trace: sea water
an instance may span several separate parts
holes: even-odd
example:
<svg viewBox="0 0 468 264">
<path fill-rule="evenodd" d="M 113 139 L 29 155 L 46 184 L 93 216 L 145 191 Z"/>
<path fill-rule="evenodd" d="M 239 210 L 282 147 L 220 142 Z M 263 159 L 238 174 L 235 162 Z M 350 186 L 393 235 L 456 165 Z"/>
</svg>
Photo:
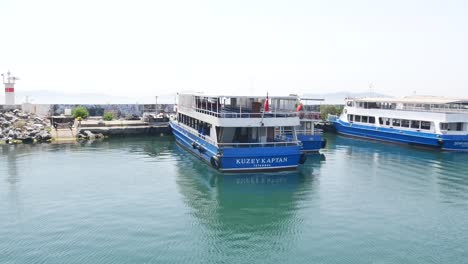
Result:
<svg viewBox="0 0 468 264">
<path fill-rule="evenodd" d="M 349 138 L 329 134 L 327 147 L 318 154 L 309 155 L 306 162 L 296 172 L 251 174 L 221 174 L 177 145 L 172 137 L 117 138 L 84 143 L 0 146 L 0 263 L 276 263 L 468 263 L 468 154 L 445 152 Z"/>
</svg>

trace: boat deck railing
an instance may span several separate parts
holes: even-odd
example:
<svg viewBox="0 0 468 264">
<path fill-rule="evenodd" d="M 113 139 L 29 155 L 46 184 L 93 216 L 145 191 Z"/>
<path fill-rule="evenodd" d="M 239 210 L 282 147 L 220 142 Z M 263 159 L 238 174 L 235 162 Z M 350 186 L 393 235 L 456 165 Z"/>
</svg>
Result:
<svg viewBox="0 0 468 264">
<path fill-rule="evenodd" d="M 220 118 L 278 118 L 295 117 L 299 116 L 297 112 L 284 110 L 276 110 L 265 112 L 264 111 L 253 113 L 249 109 L 231 108 L 227 108 L 219 109 L 219 111 L 209 109 L 189 107 L 180 107 L 180 109 L 188 111 L 193 111 Z"/>
<path fill-rule="evenodd" d="M 468 108 L 464 108 L 460 107 L 456 108 L 446 107 L 432 107 L 428 108 L 426 107 L 406 106 L 399 106 L 401 107 L 384 108 L 376 107 L 378 108 L 373 108 L 355 107 L 358 109 L 366 109 L 387 110 L 408 111 L 426 112 L 443 113 L 468 113 Z"/>
<path fill-rule="evenodd" d="M 200 138 L 205 141 L 212 145 L 220 147 L 229 147 L 231 148 L 240 147 L 244 148 L 249 147 L 271 147 L 288 146 L 292 146 L 300 144 L 300 141 L 295 141 L 290 138 L 275 138 L 275 141 L 269 142 L 235 142 L 219 143 L 214 140 L 208 136 L 199 133 L 192 128 L 184 124 L 178 123 L 180 127 L 184 128 L 184 130 L 193 135 Z"/>
<path fill-rule="evenodd" d="M 291 130 L 286 130 L 278 131 L 280 130 L 275 131 L 276 135 L 276 137 L 287 137 L 291 138 L 293 135 L 293 133 L 296 133 L 298 135 L 321 135 L 323 134 L 323 130 L 319 129 L 296 129 L 295 132 Z"/>
<path fill-rule="evenodd" d="M 312 111 L 302 111 L 298 112 L 298 115 L 301 120 L 322 121 L 321 120 L 321 116 L 320 112 Z"/>
<path fill-rule="evenodd" d="M 433 107 L 428 109 L 429 108 L 421 107 L 415 107 L 405 106 L 401 108 L 396 108 L 396 110 L 416 111 L 427 112 L 449 113 L 468 113 L 468 108 L 447 108 L 449 107 L 442 108 L 436 107 L 438 108 Z"/>
<path fill-rule="evenodd" d="M 251 143 L 218 143 L 218 146 L 224 148 L 243 148 L 264 147 L 272 147 L 297 146 L 301 144 L 300 141 L 287 140 L 285 141 L 263 142 Z"/>
<path fill-rule="evenodd" d="M 185 130 L 186 131 L 191 134 L 202 139 L 212 145 L 216 146 L 217 144 L 217 142 L 208 136 L 198 132 L 194 129 L 191 127 L 181 123 L 178 123 L 179 126 L 184 128 Z"/>
<path fill-rule="evenodd" d="M 313 129 L 315 130 L 307 129 L 304 129 L 300 130 L 296 130 L 297 135 L 298 134 L 305 135 L 321 135 L 323 134 L 323 130 L 319 129 Z"/>
</svg>

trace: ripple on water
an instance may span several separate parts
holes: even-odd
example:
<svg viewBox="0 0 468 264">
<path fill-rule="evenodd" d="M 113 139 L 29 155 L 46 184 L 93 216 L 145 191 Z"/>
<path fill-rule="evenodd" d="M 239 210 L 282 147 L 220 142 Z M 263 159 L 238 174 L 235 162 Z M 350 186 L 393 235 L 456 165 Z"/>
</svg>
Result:
<svg viewBox="0 0 468 264">
<path fill-rule="evenodd" d="M 13 146 L 1 146 L 0 167 L 0 263 L 366 263 L 462 263 L 466 258 L 468 204 L 466 155 L 437 152 L 326 135 L 329 143 L 321 155 L 311 155 L 299 171 L 274 174 L 221 174 L 176 145 L 172 138 L 122 138 L 82 144 Z"/>
</svg>

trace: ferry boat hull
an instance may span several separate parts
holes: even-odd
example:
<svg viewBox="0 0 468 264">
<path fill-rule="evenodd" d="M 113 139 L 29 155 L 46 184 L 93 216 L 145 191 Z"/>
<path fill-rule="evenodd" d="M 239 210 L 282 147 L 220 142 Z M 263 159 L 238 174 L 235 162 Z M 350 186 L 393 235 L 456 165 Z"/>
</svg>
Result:
<svg viewBox="0 0 468 264">
<path fill-rule="evenodd" d="M 326 140 L 324 139 L 323 138 L 321 134 L 319 135 L 310 135 L 298 134 L 297 136 L 298 140 L 300 140 L 302 144 L 301 152 L 304 153 L 318 152 L 318 151 L 326 146 Z"/>
<path fill-rule="evenodd" d="M 468 151 L 468 135 L 459 135 L 461 136 L 453 135 L 443 135 L 441 136 L 442 142 L 442 148 L 443 150 L 456 151 Z"/>
<path fill-rule="evenodd" d="M 171 121 L 170 125 L 177 142 L 184 147 L 191 153 L 208 163 L 217 170 L 224 172 L 241 172 L 264 171 L 272 171 L 295 170 L 299 164 L 304 163 L 305 158 L 300 152 L 300 146 L 282 146 L 281 148 L 269 147 L 253 147 L 219 148 L 204 140 L 203 137 L 195 135 L 187 131 L 175 121 Z"/>
<path fill-rule="evenodd" d="M 339 119 L 337 119 L 332 122 L 338 134 L 353 136 L 378 140 L 417 145 L 453 151 L 468 151 L 468 135 L 440 135 L 432 133 L 428 133 L 398 129 L 369 126 L 345 122 Z"/>
</svg>

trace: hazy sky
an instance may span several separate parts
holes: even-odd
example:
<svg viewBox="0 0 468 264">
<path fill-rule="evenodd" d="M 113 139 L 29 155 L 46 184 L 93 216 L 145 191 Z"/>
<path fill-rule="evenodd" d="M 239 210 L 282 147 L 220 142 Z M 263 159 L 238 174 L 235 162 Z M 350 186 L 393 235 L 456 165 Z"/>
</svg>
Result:
<svg viewBox="0 0 468 264">
<path fill-rule="evenodd" d="M 3 32 L 0 42 L 0 72 L 11 71 L 23 79 L 17 83 L 17 90 L 48 90 L 91 93 L 106 93 L 122 96 L 145 95 L 149 96 L 187 90 L 241 94 L 252 93 L 262 94 L 268 91 L 274 94 L 303 93 L 324 93 L 342 91 L 369 91 L 369 83 L 374 83 L 374 91 L 391 95 L 430 94 L 468 97 L 468 1 L 412 1 L 408 0 L 376 1 L 340 1 L 334 0 L 312 1 L 237 0 L 233 1 L 144 1 L 134 0 L 130 1 L 2 0 L 0 4 L 0 24 Z"/>
</svg>

